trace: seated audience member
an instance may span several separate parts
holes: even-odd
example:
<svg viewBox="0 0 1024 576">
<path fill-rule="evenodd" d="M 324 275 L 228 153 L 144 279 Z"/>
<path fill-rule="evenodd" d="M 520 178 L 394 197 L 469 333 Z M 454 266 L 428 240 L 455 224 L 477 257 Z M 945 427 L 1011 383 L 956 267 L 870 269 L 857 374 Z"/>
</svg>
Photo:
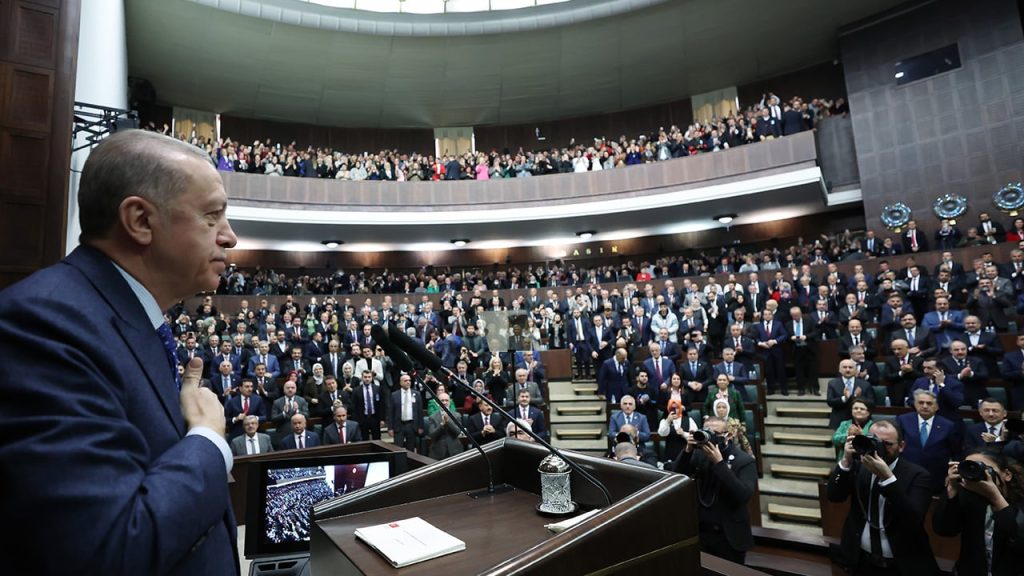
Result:
<svg viewBox="0 0 1024 576">
<path fill-rule="evenodd" d="M 273 451 L 271 439 L 269 435 L 258 431 L 260 423 L 259 418 L 254 415 L 244 416 L 243 428 L 244 426 L 244 433 L 232 439 L 230 443 L 232 453 L 235 457 L 268 453 Z"/>
<path fill-rule="evenodd" d="M 645 468 L 658 469 L 657 467 L 640 459 L 637 446 L 631 442 L 620 442 L 615 445 L 613 449 L 614 458 L 618 461 L 623 463 Z"/>
<path fill-rule="evenodd" d="M 876 363 L 866 360 L 863 348 L 859 346 L 850 349 L 850 359 L 854 361 L 856 368 L 856 377 L 865 381 L 871 386 L 885 385 L 880 372 Z M 875 398 L 877 405 L 883 405 L 885 398 Z"/>
<path fill-rule="evenodd" d="M 348 420 L 348 410 L 344 405 L 340 404 L 333 408 L 332 414 L 333 420 L 333 424 L 324 424 L 322 435 L 322 444 L 326 445 L 349 444 L 347 443 L 359 442 L 363 440 L 358 423 Z"/>
<path fill-rule="evenodd" d="M 644 443 L 650 440 L 650 430 L 646 416 L 635 413 L 635 399 L 631 396 L 626 395 L 620 400 L 620 410 L 613 412 L 609 420 L 608 433 L 608 437 L 613 440 L 619 432 L 622 427 L 627 425 L 635 427 L 638 432 L 638 436 L 639 442 Z"/>
<path fill-rule="evenodd" d="M 507 424 L 506 429 L 506 437 L 527 442 L 534 442 L 534 438 L 528 434 L 527 430 L 533 431 L 529 422 L 517 418 L 516 420 Z"/>
<path fill-rule="evenodd" d="M 648 425 L 650 429 L 655 429 L 658 422 L 658 417 L 660 398 L 660 391 L 649 386 L 649 381 L 647 373 L 641 370 L 636 373 L 634 385 L 629 390 L 627 394 L 635 399 L 636 403 L 636 412 L 645 416 L 648 421 Z"/>
<path fill-rule="evenodd" d="M 938 574 L 938 567 L 924 525 L 926 514 L 930 505 L 934 482 L 924 468 L 902 455 L 909 440 L 905 440 L 900 430 L 889 421 L 882 420 L 874 423 L 871 433 L 881 444 L 881 452 L 855 456 L 852 444 L 854 436 L 849 436 L 844 449 L 844 456 L 834 468 L 827 485 L 827 498 L 833 502 L 850 501 L 850 508 L 843 527 L 840 545 L 843 565 L 853 574 L 866 576 L 881 573 L 910 576 Z"/>
<path fill-rule="evenodd" d="M 873 389 L 868 382 L 857 377 L 857 367 L 854 359 L 844 359 L 839 364 L 839 377 L 830 380 L 827 386 L 827 396 L 826 401 L 832 410 L 829 419 L 829 426 L 834 429 L 842 422 L 851 418 L 852 401 L 859 399 L 866 403 L 870 409 L 876 404 Z"/>
<path fill-rule="evenodd" d="M 900 415 L 896 420 L 905 444 L 901 459 L 913 462 L 928 471 L 930 488 L 933 494 L 937 494 L 943 487 L 944 474 L 949 461 L 957 459 L 961 452 L 961 440 L 956 425 L 951 421 L 937 414 L 938 402 L 934 393 L 927 389 L 916 389 L 913 395 L 915 412 Z"/>
<path fill-rule="evenodd" d="M 531 405 L 538 407 L 544 406 L 544 400 L 537 384 L 527 380 L 528 374 L 526 369 L 520 368 L 515 371 L 515 382 L 509 385 L 505 390 L 506 406 L 513 406 L 517 401 L 518 396 L 521 391 L 526 391 L 530 394 L 531 400 Z"/>
<path fill-rule="evenodd" d="M 529 390 L 522 390 L 518 393 L 516 406 L 511 410 L 512 414 L 517 420 L 521 420 L 529 423 L 532 431 L 547 441 L 550 436 L 545 424 L 544 415 L 542 411 L 531 405 L 531 396 Z"/>
<path fill-rule="evenodd" d="M 320 439 L 312 432 L 306 429 L 307 421 L 305 414 L 297 413 L 292 416 L 290 420 L 291 426 L 291 432 L 283 437 L 281 441 L 281 449 L 303 449 L 320 445 Z"/>
<path fill-rule="evenodd" d="M 468 393 L 460 410 L 460 412 L 471 415 L 476 413 L 478 410 L 478 398 L 474 395 Z M 473 380 L 473 389 L 480 394 L 487 397 L 493 401 L 494 399 L 488 391 L 486 385 L 483 380 L 479 379 Z"/>
<path fill-rule="evenodd" d="M 664 442 L 663 453 L 663 461 L 674 462 L 686 444 L 689 433 L 698 429 L 697 424 L 687 415 L 684 405 L 679 401 L 670 401 L 665 418 L 660 421 L 657 432 Z"/>
<path fill-rule="evenodd" d="M 469 421 L 466 427 L 468 432 L 478 443 L 482 444 L 497 440 L 505 436 L 505 423 L 503 417 L 499 414 L 493 412 L 493 408 L 488 404 L 482 401 L 478 401 L 478 412 L 470 416 Z"/>
<path fill-rule="evenodd" d="M 863 325 L 860 320 L 854 319 L 848 323 L 848 332 L 839 339 L 839 354 L 841 358 L 849 358 L 849 349 L 855 346 L 860 346 L 864 348 L 865 352 L 865 356 L 869 359 L 873 359 L 875 355 L 875 341 L 868 333 L 863 332 Z"/>
<path fill-rule="evenodd" d="M 429 416 L 442 411 L 436 399 L 432 397 L 426 402 L 426 415 Z M 436 396 L 439 396 L 443 392 L 448 395 L 447 387 L 443 384 L 439 383 L 434 391 Z M 448 396 L 449 399 L 447 405 L 449 409 L 453 412 L 457 411 L 457 406 L 450 396 Z"/>
<path fill-rule="evenodd" d="M 837 460 L 842 460 L 845 453 L 845 445 L 850 437 L 862 434 L 868 434 L 873 423 L 871 412 L 872 406 L 864 398 L 855 398 L 850 403 L 850 411 L 851 417 L 839 423 L 833 436 L 833 443 L 837 453 Z"/>
<path fill-rule="evenodd" d="M 747 505 L 757 486 L 756 463 L 752 457 L 735 446 L 728 431 L 727 423 L 719 417 L 710 417 L 705 423 L 705 428 L 714 434 L 710 442 L 698 443 L 691 434 L 687 443 L 672 466 L 674 471 L 688 475 L 697 480 L 699 534 L 701 550 L 739 564 L 744 564 L 746 552 L 754 546 Z"/>
<path fill-rule="evenodd" d="M 997 448 L 1005 445 L 1011 438 L 1010 430 L 1006 425 L 1006 407 L 998 400 L 994 398 L 984 398 L 978 408 L 978 412 L 981 416 L 981 421 L 968 425 L 964 433 L 964 453 L 966 454 L 987 448 Z"/>
<path fill-rule="evenodd" d="M 682 381 L 686 404 L 690 405 L 704 402 L 708 392 L 707 388 L 711 381 L 711 368 L 707 363 L 700 360 L 697 350 L 688 347 L 686 354 L 686 358 L 679 369 L 678 373 Z"/>
<path fill-rule="evenodd" d="M 725 401 L 728 405 L 728 418 L 734 418 L 740 421 L 745 421 L 745 412 L 742 399 L 739 393 L 735 388 L 731 387 L 728 378 L 723 374 L 719 374 L 715 381 L 715 387 L 709 390 L 702 409 L 702 415 L 706 417 L 716 414 L 713 410 L 714 404 L 720 401 Z"/>
<path fill-rule="evenodd" d="M 933 528 L 937 534 L 949 537 L 960 536 L 960 553 L 954 572 L 963 575 L 975 575 L 1008 576 L 1020 574 L 1024 563 L 1024 470 L 1016 460 L 996 450 L 985 450 L 970 454 L 964 461 L 950 463 L 945 481 L 945 488 L 933 515 Z M 974 468 L 980 468 L 981 478 L 968 477 L 965 461 L 973 462 Z"/>
<path fill-rule="evenodd" d="M 461 453 L 464 449 L 461 439 L 462 433 L 456 422 L 449 418 L 445 412 L 437 410 L 426 418 L 426 434 L 431 440 L 429 452 L 429 457 L 439 460 Z M 450 403 L 451 399 L 446 392 L 442 391 L 436 395 L 441 402 Z"/>
</svg>

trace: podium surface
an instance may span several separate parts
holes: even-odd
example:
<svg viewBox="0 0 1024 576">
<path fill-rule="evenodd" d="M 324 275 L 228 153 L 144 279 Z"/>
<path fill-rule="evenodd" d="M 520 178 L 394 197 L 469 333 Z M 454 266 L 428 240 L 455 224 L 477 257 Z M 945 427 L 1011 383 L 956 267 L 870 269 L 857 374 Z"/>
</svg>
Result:
<svg viewBox="0 0 1024 576">
<path fill-rule="evenodd" d="M 314 507 L 310 557 L 313 575 L 405 574 L 572 575 L 670 570 L 674 573 L 700 573 L 695 486 L 692 480 L 684 476 L 569 452 L 565 454 L 608 487 L 612 500 L 609 505 L 600 491 L 574 471 L 571 476 L 572 497 L 581 507 L 581 512 L 599 507 L 600 513 L 556 535 L 543 526 L 559 520 L 538 514 L 540 484 L 537 466 L 549 452 L 539 445 L 508 439 L 483 446 L 494 466 L 494 482 L 513 485 L 514 491 L 470 497 L 487 486 L 487 469 L 483 457 L 476 451 L 460 454 Z M 356 529 L 410 518 L 417 516 L 466 543 L 466 550 L 397 569 L 373 549 L 353 536 Z"/>
</svg>

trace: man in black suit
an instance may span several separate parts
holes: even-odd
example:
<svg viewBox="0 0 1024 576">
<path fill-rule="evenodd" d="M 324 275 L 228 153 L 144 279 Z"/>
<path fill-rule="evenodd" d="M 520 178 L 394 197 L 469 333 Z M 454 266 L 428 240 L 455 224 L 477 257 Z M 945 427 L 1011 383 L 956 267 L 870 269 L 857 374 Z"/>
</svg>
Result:
<svg viewBox="0 0 1024 576">
<path fill-rule="evenodd" d="M 857 378 L 864 380 L 871 386 L 880 386 L 884 385 L 880 370 L 875 362 L 866 359 L 863 347 L 857 346 L 850 349 L 850 359 L 856 364 L 856 374 Z M 885 398 L 880 398 L 876 396 L 875 400 L 878 405 L 884 404 Z"/>
<path fill-rule="evenodd" d="M 828 309 L 828 302 L 824 300 L 817 300 L 814 305 L 814 310 L 808 314 L 814 320 L 818 330 L 818 339 L 825 340 L 838 339 L 841 326 L 845 331 L 848 319 L 841 324 L 839 319 L 839 315 L 833 312 Z"/>
<path fill-rule="evenodd" d="M 964 318 L 965 332 L 956 339 L 967 343 L 968 355 L 980 358 L 985 363 L 990 376 L 995 377 L 999 374 L 999 364 L 1004 354 L 1002 344 L 997 334 L 989 331 L 983 331 L 980 318 L 974 315 L 970 315 Z"/>
<path fill-rule="evenodd" d="M 857 377 L 857 363 L 851 359 L 844 359 L 839 364 L 839 370 L 840 376 L 829 381 L 827 388 L 827 403 L 832 409 L 829 420 L 829 426 L 833 429 L 837 428 L 841 422 L 851 418 L 851 402 L 857 398 L 863 398 L 871 408 L 876 405 L 873 389 L 868 382 Z"/>
<path fill-rule="evenodd" d="M 339 405 L 333 409 L 333 415 L 334 423 L 325 425 L 322 434 L 322 445 L 329 445 L 344 444 L 363 441 L 359 425 L 355 422 L 347 420 L 348 412 L 344 405 Z"/>
<path fill-rule="evenodd" d="M 696 349 L 688 348 L 686 358 L 680 365 L 679 371 L 685 396 L 684 404 L 689 406 L 695 403 L 703 403 L 706 397 L 707 389 L 711 383 L 711 368 L 707 363 L 700 360 Z"/>
<path fill-rule="evenodd" d="M 965 455 L 982 449 L 991 443 L 1002 442 L 1004 434 L 1007 411 L 1002 402 L 993 398 L 985 398 L 980 402 L 979 411 L 983 421 L 966 426 L 963 444 Z"/>
<path fill-rule="evenodd" d="M 1018 410 L 1024 409 L 1024 334 L 1018 334 L 1016 343 L 1017 345 L 1016 349 L 1007 351 L 1003 357 L 1000 366 L 1000 373 L 1003 379 L 1009 381 L 1013 386 L 1010 393 L 1011 395 L 1009 409 Z"/>
<path fill-rule="evenodd" d="M 889 344 L 890 348 L 893 340 L 900 339 L 905 340 L 908 344 L 911 357 L 916 358 L 926 358 L 934 355 L 937 349 L 932 333 L 927 327 L 919 326 L 913 313 L 907 312 L 900 317 L 901 328 L 891 331 Z"/>
<path fill-rule="evenodd" d="M 352 390 L 352 400 L 355 420 L 359 423 L 362 437 L 367 440 L 377 440 L 381 439 L 380 424 L 382 417 L 382 405 L 379 385 L 374 383 L 374 376 L 372 370 L 364 370 L 361 376 L 360 385 Z"/>
<path fill-rule="evenodd" d="M 479 411 L 471 416 L 467 425 L 467 430 L 472 438 L 481 444 L 493 441 L 506 436 L 506 423 L 501 415 L 493 412 L 493 408 L 487 403 L 482 401 L 478 401 L 478 405 Z"/>
<path fill-rule="evenodd" d="M 907 230 L 901 234 L 901 239 L 903 244 L 904 252 L 911 254 L 928 251 L 928 245 L 927 236 L 917 228 L 917 224 L 915 220 L 910 220 L 907 224 Z"/>
<path fill-rule="evenodd" d="M 795 377 L 799 396 L 808 393 L 814 395 L 820 395 L 818 379 L 817 356 L 817 328 L 812 319 L 804 316 L 799 306 L 792 306 L 790 310 L 791 319 L 786 324 L 786 330 L 789 335 L 795 372 Z"/>
<path fill-rule="evenodd" d="M 982 399 L 988 396 L 985 388 L 989 375 L 986 364 L 980 358 L 969 356 L 966 343 L 960 340 L 953 340 L 950 345 L 950 356 L 943 358 L 940 365 L 944 373 L 949 375 L 962 383 L 964 388 L 964 395 L 963 402 L 972 408 L 976 408 Z M 942 414 L 948 418 L 951 414 Z"/>
<path fill-rule="evenodd" d="M 743 326 L 739 324 L 731 324 L 729 328 L 729 334 L 724 340 L 724 346 L 731 348 L 735 351 L 737 361 L 742 362 L 748 366 L 756 359 L 755 352 L 755 343 L 753 339 L 743 334 Z"/>
<path fill-rule="evenodd" d="M 910 386 L 923 375 L 920 365 L 922 360 L 910 355 L 907 340 L 897 339 L 890 343 L 892 354 L 885 359 L 884 377 L 888 389 L 891 406 L 904 406 Z"/>
<path fill-rule="evenodd" d="M 842 358 L 849 358 L 849 349 L 854 346 L 859 346 L 863 347 L 865 351 L 865 355 L 869 360 L 874 358 L 875 354 L 875 343 L 873 338 L 867 333 L 863 332 L 863 326 L 860 320 L 852 319 L 848 325 L 848 333 L 844 335 L 840 338 L 839 349 L 839 356 Z"/>
<path fill-rule="evenodd" d="M 905 445 L 900 431 L 890 421 L 880 420 L 871 427 L 871 434 L 883 443 L 883 450 L 877 454 L 865 454 L 856 460 L 851 438 L 847 443 L 844 457 L 833 470 L 827 486 L 828 500 L 840 503 L 851 498 L 850 509 L 845 521 L 840 545 L 844 563 L 855 574 L 935 575 L 939 572 L 924 526 L 925 516 L 931 501 L 931 481 L 926 470 L 900 456 Z"/>
<path fill-rule="evenodd" d="M 399 446 L 411 452 L 415 450 L 419 439 L 424 433 L 424 425 L 423 418 L 425 409 L 422 397 L 419 392 L 411 389 L 411 377 L 407 374 L 402 374 L 399 379 L 400 388 L 392 393 L 390 408 L 387 420 L 394 436 L 394 443 Z"/>
<path fill-rule="evenodd" d="M 978 234 L 986 239 L 987 243 L 994 244 L 1005 241 L 1005 231 L 1003 226 L 998 222 L 992 220 L 987 212 L 983 212 L 979 214 L 979 224 L 977 227 Z"/>
<path fill-rule="evenodd" d="M 698 515 L 700 544 L 703 551 L 743 565 L 746 551 L 754 547 L 747 504 L 757 485 L 756 463 L 753 458 L 738 448 L 729 436 L 726 421 L 712 415 L 705 422 L 705 428 L 714 433 L 715 437 L 710 442 L 698 444 L 690 435 L 684 448 L 673 465 L 674 472 L 686 474 L 696 479 L 698 483 L 699 505 Z"/>
</svg>

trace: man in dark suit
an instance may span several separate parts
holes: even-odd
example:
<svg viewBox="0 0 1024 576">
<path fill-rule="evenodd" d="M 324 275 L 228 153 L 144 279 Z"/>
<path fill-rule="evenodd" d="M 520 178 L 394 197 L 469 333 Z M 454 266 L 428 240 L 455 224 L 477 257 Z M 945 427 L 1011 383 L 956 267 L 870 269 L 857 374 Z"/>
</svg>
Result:
<svg viewBox="0 0 1024 576">
<path fill-rule="evenodd" d="M 843 458 L 832 471 L 827 486 L 827 498 L 833 502 L 852 502 L 843 527 L 840 546 L 844 565 L 856 575 L 868 575 L 877 573 L 898 574 L 902 576 L 935 575 L 938 569 L 924 526 L 925 517 L 931 501 L 933 480 L 925 469 L 902 456 L 909 440 L 905 440 L 898 428 L 888 421 L 880 420 L 871 427 L 871 434 L 883 443 L 884 450 L 877 454 L 866 454 L 857 459 L 849 439 Z"/>
<path fill-rule="evenodd" d="M 322 444 L 326 445 L 349 444 L 347 443 L 359 442 L 363 440 L 359 426 L 356 422 L 348 420 L 348 411 L 344 405 L 339 405 L 334 408 L 333 413 L 333 424 L 328 424 L 324 425 L 322 435 Z"/>
<path fill-rule="evenodd" d="M 763 321 L 756 325 L 757 337 L 757 345 L 760 350 L 761 357 L 764 362 L 765 379 L 769 395 L 780 392 L 784 395 L 788 395 L 786 381 L 785 368 L 782 343 L 789 337 L 781 322 L 774 320 L 774 313 L 767 309 L 763 314 Z"/>
<path fill-rule="evenodd" d="M 209 367 L 211 377 L 218 370 L 222 362 L 227 361 L 232 365 L 232 371 L 236 377 L 241 378 L 241 365 L 239 356 L 233 353 L 230 341 L 225 340 L 219 347 L 219 352 L 213 358 Z"/>
<path fill-rule="evenodd" d="M 1024 409 L 1024 334 L 1018 334 L 1016 341 L 1017 349 L 1007 351 L 1004 355 L 1000 364 L 1000 373 L 1003 379 L 1011 383 L 1012 387 L 1010 393 L 1010 404 L 1009 409 L 1018 410 Z"/>
<path fill-rule="evenodd" d="M 308 418 L 309 412 L 308 404 L 304 398 L 297 394 L 297 387 L 296 382 L 289 380 L 282 385 L 283 395 L 274 402 L 271 411 L 271 421 L 276 425 L 277 442 L 279 446 L 284 437 L 292 433 L 291 426 L 293 415 L 300 414 Z"/>
<path fill-rule="evenodd" d="M 673 465 L 674 472 L 687 474 L 697 480 L 700 497 L 698 511 L 700 544 L 703 551 L 742 565 L 745 559 L 745 553 L 753 547 L 753 541 L 747 504 L 757 487 L 757 473 L 754 459 L 736 446 L 734 441 L 727 436 L 727 423 L 714 415 L 706 420 L 705 428 L 715 433 L 715 438 L 710 442 L 699 444 L 691 437 Z"/>
<path fill-rule="evenodd" d="M 981 400 L 987 396 L 985 387 L 989 376 L 987 366 L 980 358 L 968 356 L 967 345 L 963 341 L 955 340 L 950 345 L 950 356 L 942 359 L 937 368 L 962 384 L 963 388 L 963 396 L 960 400 L 961 404 L 976 408 Z M 958 413 L 956 410 L 946 413 L 940 410 L 940 414 L 956 422 Z M 928 362 L 924 365 L 927 372 Z M 943 401 L 940 397 L 940 407 Z"/>
<path fill-rule="evenodd" d="M 471 416 L 466 427 L 471 437 L 481 444 L 487 443 L 501 438 L 506 436 L 506 423 L 501 415 L 493 412 L 493 408 L 487 403 L 482 401 L 478 401 L 478 405 L 479 411 Z"/>
<path fill-rule="evenodd" d="M 237 387 L 241 383 L 239 378 L 232 371 L 233 366 L 227 359 L 220 364 L 218 373 L 214 374 L 209 380 L 210 389 L 225 403 L 232 395 Z"/>
<path fill-rule="evenodd" d="M 755 344 L 754 340 L 743 334 L 743 329 L 742 325 L 733 323 L 729 327 L 729 335 L 724 341 L 724 346 L 732 348 L 735 352 L 735 356 L 736 360 L 743 363 L 749 367 L 757 357 L 755 353 Z"/>
<path fill-rule="evenodd" d="M 909 348 L 905 339 L 895 339 L 890 346 L 892 354 L 885 359 L 885 368 L 883 377 L 888 388 L 889 399 L 892 406 L 904 406 L 909 388 L 923 373 L 920 368 L 921 359 L 916 359 L 909 354 Z"/>
<path fill-rule="evenodd" d="M 891 332 L 888 344 L 890 347 L 893 340 L 898 339 L 903 339 L 908 343 L 910 355 L 915 358 L 923 358 L 932 356 L 936 351 L 936 347 L 931 332 L 926 328 L 918 326 L 916 319 L 913 313 L 908 312 L 903 314 L 901 318 L 901 328 Z"/>
<path fill-rule="evenodd" d="M 343 364 L 344 364 L 344 356 L 341 352 L 340 343 L 336 340 L 332 339 L 327 345 L 327 352 L 319 358 L 319 363 L 323 366 L 325 376 L 329 375 L 331 376 L 340 377 Z"/>
<path fill-rule="evenodd" d="M 251 415 L 256 416 L 260 425 L 266 420 L 265 412 L 262 399 L 254 393 L 254 386 L 251 379 L 244 379 L 238 388 L 239 394 L 228 399 L 224 408 L 224 412 L 227 429 L 227 438 L 231 439 L 242 434 L 245 417 Z"/>
<path fill-rule="evenodd" d="M 162 312 L 192 294 L 215 289 L 225 268 L 225 251 L 237 242 L 224 213 L 227 199 L 220 177 L 201 150 L 155 133 L 127 129 L 103 140 L 91 153 L 83 169 L 78 194 L 81 245 L 60 262 L 4 290 L 0 302 L 0 392 L 6 400 L 0 410 L 0 463 L 5 471 L 3 516 L 20 527 L 4 539 L 5 571 L 12 574 L 47 573 L 216 575 L 239 574 L 236 531 L 228 489 L 232 458 L 224 433 L 224 407 L 211 391 L 198 388 L 204 366 L 194 359 L 179 382 L 173 333 Z"/>
<path fill-rule="evenodd" d="M 744 401 L 753 401 L 753 393 L 747 390 L 746 385 L 749 381 L 749 368 L 744 364 L 736 359 L 736 353 L 734 349 L 730 347 L 726 347 L 722 352 L 722 361 L 713 367 L 710 382 L 714 383 L 719 374 L 725 374 L 728 378 L 730 382 L 740 393 Z"/>
<path fill-rule="evenodd" d="M 651 342 L 649 346 L 651 357 L 645 360 L 642 365 L 642 369 L 648 373 L 650 385 L 654 390 L 659 390 L 664 387 L 667 387 L 672 375 L 676 372 L 675 364 L 661 356 L 660 346 L 655 342 Z"/>
<path fill-rule="evenodd" d="M 711 377 L 712 371 L 710 366 L 705 362 L 700 360 L 696 349 L 688 348 L 686 358 L 681 364 L 679 370 L 685 395 L 684 404 L 689 406 L 695 403 L 703 403 L 707 395 L 707 389 L 712 383 Z"/>
<path fill-rule="evenodd" d="M 580 310 L 576 307 L 566 325 L 566 335 L 568 346 L 575 359 L 575 367 L 574 374 L 577 379 L 589 378 L 592 364 L 590 341 L 591 328 L 588 321 L 583 317 Z"/>
<path fill-rule="evenodd" d="M 845 359 L 839 362 L 839 377 L 830 380 L 827 385 L 826 402 L 832 409 L 829 419 L 829 427 L 833 429 L 837 428 L 841 422 L 851 418 L 851 402 L 857 398 L 861 398 L 867 402 L 870 407 L 876 406 L 876 402 L 873 390 L 870 384 L 866 381 L 857 377 L 857 363 L 851 359 Z"/>
<path fill-rule="evenodd" d="M 873 359 L 875 355 L 875 343 L 871 335 L 863 331 L 863 326 L 860 320 L 852 319 L 848 325 L 848 332 L 839 338 L 839 357 L 844 358 L 849 358 L 849 349 L 854 346 L 860 346 L 864 348 L 865 354 L 869 359 Z"/>
<path fill-rule="evenodd" d="M 963 445 L 964 455 L 983 449 L 992 443 L 1001 442 L 1004 436 L 1007 413 L 1005 406 L 999 400 L 992 398 L 986 398 L 981 401 L 978 409 L 983 421 L 966 426 Z"/>
<path fill-rule="evenodd" d="M 965 403 L 965 388 L 963 383 L 957 378 L 955 373 L 947 373 L 943 364 L 933 357 L 923 360 L 921 367 L 924 375 L 913 383 L 908 393 L 908 398 L 913 398 L 916 390 L 929 390 L 936 398 L 938 408 L 937 413 L 951 422 L 957 427 L 958 432 L 962 432 L 963 426 L 963 421 L 959 414 L 959 407 Z"/>
<path fill-rule="evenodd" d="M 603 362 L 612 357 L 614 345 L 615 330 L 606 325 L 603 316 L 599 315 L 593 316 L 593 321 L 588 336 L 588 343 L 590 351 L 592 368 L 592 374 L 597 374 Z"/>
<path fill-rule="evenodd" d="M 464 448 L 460 438 L 462 431 L 454 420 L 450 419 L 442 409 L 427 417 L 425 427 L 426 434 L 430 439 L 429 455 L 437 461 L 463 452 Z M 447 393 L 441 391 L 438 395 L 438 400 L 442 405 L 447 403 L 451 400 Z"/>
<path fill-rule="evenodd" d="M 550 434 L 546 427 L 543 413 L 538 408 L 531 406 L 531 399 L 530 392 L 526 390 L 521 390 L 517 396 L 517 402 L 515 406 L 511 411 L 512 415 L 516 418 L 525 421 L 530 424 L 531 430 L 546 440 L 550 439 Z"/>
<path fill-rule="evenodd" d="M 663 328 L 659 330 L 658 336 L 654 341 L 658 343 L 661 347 L 661 354 L 674 363 L 679 361 L 683 355 L 679 345 L 671 341 L 669 332 L 667 328 Z"/>
<path fill-rule="evenodd" d="M 301 413 L 296 413 L 290 418 L 291 432 L 285 435 L 280 442 L 281 448 L 286 450 L 291 449 L 302 449 L 319 446 L 320 444 L 320 438 L 311 431 L 306 429 L 308 422 L 306 416 Z"/>
<path fill-rule="evenodd" d="M 786 323 L 786 330 L 789 335 L 796 380 L 799 395 L 809 394 L 819 395 L 817 347 L 818 337 L 817 327 L 814 322 L 812 317 L 805 317 L 798 305 L 790 308 L 791 319 Z"/>
<path fill-rule="evenodd" d="M 937 414 L 939 407 L 936 395 L 928 389 L 916 389 L 913 394 L 913 404 L 915 412 L 900 415 L 896 421 L 906 442 L 903 457 L 928 471 L 930 478 L 929 484 L 932 494 L 938 494 L 943 487 L 949 460 L 958 460 L 961 455 L 961 435 L 953 422 Z"/>
<path fill-rule="evenodd" d="M 980 358 L 985 364 L 990 377 L 998 377 L 1000 373 L 999 366 L 1004 354 L 1002 344 L 997 334 L 987 331 L 983 331 L 980 318 L 974 315 L 968 315 L 964 320 L 965 332 L 957 339 L 966 343 L 968 355 Z"/>
<path fill-rule="evenodd" d="M 603 363 L 597 375 L 598 395 L 603 396 L 610 403 L 617 403 L 627 392 L 631 386 L 631 368 L 628 363 L 626 349 L 619 348 L 615 350 L 614 356 Z"/>
<path fill-rule="evenodd" d="M 407 374 L 401 374 L 399 381 L 399 389 L 392 392 L 390 408 L 387 421 L 393 435 L 395 444 L 411 452 L 417 448 L 418 441 L 424 432 L 423 417 L 425 413 L 425 406 L 421 394 L 417 391 L 411 389 L 411 377 Z"/>
<path fill-rule="evenodd" d="M 256 365 L 261 364 L 265 366 L 267 375 L 271 380 L 276 380 L 281 374 L 281 369 L 277 357 L 270 353 L 269 343 L 261 342 L 258 353 L 251 356 L 247 364 L 246 375 L 251 377 L 255 375 L 255 369 Z"/>
<path fill-rule="evenodd" d="M 377 440 L 381 439 L 380 424 L 383 418 L 382 409 L 382 401 L 379 385 L 375 384 L 372 370 L 365 370 L 361 375 L 360 384 L 352 390 L 353 416 L 360 427 L 363 440 Z"/>
<path fill-rule="evenodd" d="M 907 224 L 907 230 L 900 235 L 905 253 L 912 254 L 928 251 L 928 244 L 927 235 L 917 228 L 917 224 L 915 220 L 910 220 Z"/>
<path fill-rule="evenodd" d="M 1004 241 L 1005 237 L 1005 231 L 1003 225 L 996 221 L 992 220 L 987 212 L 983 212 L 979 214 L 979 222 L 977 229 L 979 236 L 984 237 L 987 242 L 991 244 L 995 244 Z"/>
</svg>

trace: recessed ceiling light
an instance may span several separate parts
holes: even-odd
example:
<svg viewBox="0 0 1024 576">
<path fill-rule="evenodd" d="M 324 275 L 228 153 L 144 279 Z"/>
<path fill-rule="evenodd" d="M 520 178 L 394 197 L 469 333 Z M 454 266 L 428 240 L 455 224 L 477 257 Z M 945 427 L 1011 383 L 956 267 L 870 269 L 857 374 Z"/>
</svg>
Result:
<svg viewBox="0 0 1024 576">
<path fill-rule="evenodd" d="M 333 249 L 338 247 L 345 242 L 341 240 L 324 240 L 320 242 L 329 249 Z"/>
<path fill-rule="evenodd" d="M 587 240 L 591 238 L 596 234 L 596 230 L 586 230 L 584 231 L 580 231 L 576 233 L 576 236 L 584 240 Z"/>
<path fill-rule="evenodd" d="M 728 225 L 738 216 L 735 214 L 725 214 L 719 215 L 714 217 L 714 220 L 718 221 L 719 223 Z"/>
<path fill-rule="evenodd" d="M 450 242 L 457 247 L 462 247 L 468 244 L 471 241 L 468 239 L 452 239 Z"/>
<path fill-rule="evenodd" d="M 900 79 L 904 77 L 905 73 L 901 71 L 895 74 L 895 79 Z"/>
</svg>

